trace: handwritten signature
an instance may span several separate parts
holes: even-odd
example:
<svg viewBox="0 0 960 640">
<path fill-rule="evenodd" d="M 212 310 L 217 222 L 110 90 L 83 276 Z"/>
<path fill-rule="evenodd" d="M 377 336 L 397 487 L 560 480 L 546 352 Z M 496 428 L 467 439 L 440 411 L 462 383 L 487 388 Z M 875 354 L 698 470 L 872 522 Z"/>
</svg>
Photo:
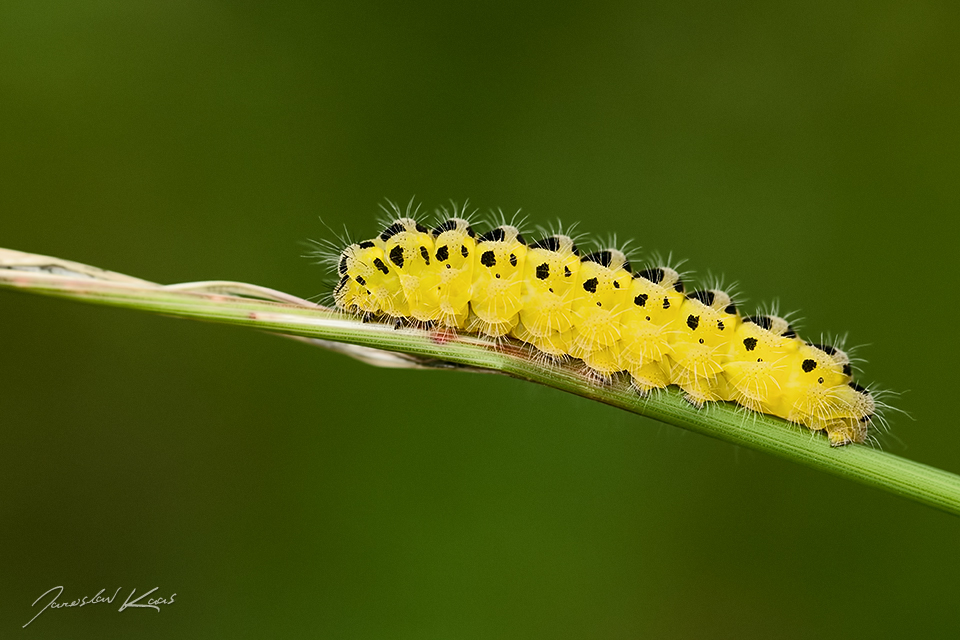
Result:
<svg viewBox="0 0 960 640">
<path fill-rule="evenodd" d="M 37 598 L 31 606 L 36 606 L 46 595 L 56 592 L 41 610 L 22 627 L 27 626 L 48 609 L 57 609 L 107 603 L 112 604 L 122 588 L 118 587 L 112 596 L 104 596 L 105 589 L 101 589 L 96 595 L 91 598 L 87 596 L 67 602 L 58 602 L 64 590 L 64 586 L 56 586 L 46 591 Z M 173 604 L 177 594 L 173 593 L 167 598 L 161 597 L 149 598 L 145 603 L 140 602 L 159 589 L 159 586 L 133 599 L 136 593 L 135 587 L 120 606 L 117 612 L 121 612 L 129 608 L 151 608 L 159 612 L 161 605 Z"/>
</svg>

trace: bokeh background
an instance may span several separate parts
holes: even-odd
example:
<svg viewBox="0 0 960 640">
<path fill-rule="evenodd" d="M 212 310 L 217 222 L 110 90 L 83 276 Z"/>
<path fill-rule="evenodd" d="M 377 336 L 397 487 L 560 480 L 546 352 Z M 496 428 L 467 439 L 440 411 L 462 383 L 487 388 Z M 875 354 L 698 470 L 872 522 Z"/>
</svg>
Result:
<svg viewBox="0 0 960 640">
<path fill-rule="evenodd" d="M 383 198 L 422 201 L 429 212 L 451 199 L 528 215 L 531 226 L 561 219 L 599 237 L 635 238 L 642 251 L 671 252 L 699 274 L 723 274 L 754 305 L 779 299 L 782 310 L 801 310 L 805 336 L 845 333 L 867 361 L 861 379 L 901 392 L 886 450 L 960 473 L 960 433 L 956 418 L 957 223 L 960 158 L 960 20 L 952 2 L 644 3 L 289 3 L 6 0 L 0 6 L 0 246 L 64 257 L 166 283 L 219 278 L 254 282 L 307 297 L 327 292 L 328 273 L 305 257 L 305 239 L 332 239 L 345 225 L 355 237 L 371 236 Z M 0 636 L 44 638 L 297 637 L 382 638 L 706 638 L 957 637 L 960 520 L 859 485 L 531 384 L 494 376 L 383 370 L 256 332 L 0 292 Z M 36 597 L 57 584 L 67 588 L 61 601 L 119 587 L 178 595 L 160 614 L 99 606 L 46 612 L 25 630 Z"/>
</svg>

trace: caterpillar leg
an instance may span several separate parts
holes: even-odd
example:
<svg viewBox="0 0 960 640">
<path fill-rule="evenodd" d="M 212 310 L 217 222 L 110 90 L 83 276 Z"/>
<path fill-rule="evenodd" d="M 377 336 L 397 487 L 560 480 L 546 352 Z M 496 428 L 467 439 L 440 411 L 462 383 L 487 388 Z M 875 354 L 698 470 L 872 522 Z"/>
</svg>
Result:
<svg viewBox="0 0 960 640">
<path fill-rule="evenodd" d="M 655 389 L 659 389 L 666 388 L 669 383 L 669 377 L 661 362 L 648 362 L 640 366 L 627 368 L 631 376 L 631 385 L 637 390 L 640 395 L 645 396 Z"/>
<path fill-rule="evenodd" d="M 599 349 L 583 355 L 583 359 L 588 367 L 605 377 L 608 377 L 623 370 L 620 361 L 618 344 L 610 347 Z"/>
<path fill-rule="evenodd" d="M 867 434 L 869 420 L 842 420 L 830 424 L 825 428 L 832 447 L 838 447 L 847 445 L 853 443 L 861 444 L 865 442 Z"/>
</svg>

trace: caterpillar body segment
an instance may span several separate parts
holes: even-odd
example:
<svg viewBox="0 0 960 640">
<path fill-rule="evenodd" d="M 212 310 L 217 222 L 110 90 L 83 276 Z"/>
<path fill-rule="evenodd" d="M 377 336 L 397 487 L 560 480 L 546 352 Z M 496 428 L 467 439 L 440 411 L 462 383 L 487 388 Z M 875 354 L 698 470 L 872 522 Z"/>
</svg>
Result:
<svg viewBox="0 0 960 640">
<path fill-rule="evenodd" d="M 470 300 L 471 314 L 468 329 L 493 337 L 506 336 L 517 325 L 522 304 L 525 261 L 527 249 L 522 236 L 516 226 L 502 225 L 479 237 L 476 248 L 476 260 Z"/>
<path fill-rule="evenodd" d="M 449 218 L 431 230 L 409 217 L 402 217 L 388 225 L 377 238 L 348 246 L 340 253 L 334 299 L 337 307 L 351 313 L 409 320 L 469 331 L 495 338 L 512 336 L 551 356 L 579 358 L 600 379 L 625 371 L 640 394 L 675 384 L 695 406 L 714 401 L 732 401 L 749 410 L 774 415 L 816 431 L 826 431 L 832 446 L 864 442 L 877 405 L 869 391 L 854 382 L 849 356 L 837 348 L 804 342 L 785 319 L 772 315 L 742 316 L 728 294 L 716 288 L 687 292 L 678 272 L 662 265 L 634 272 L 626 256 L 618 249 L 606 249 L 583 255 L 569 236 L 551 235 L 528 245 L 516 227 L 504 224 L 478 236 L 464 218 Z"/>
<path fill-rule="evenodd" d="M 724 375 L 721 379 L 718 392 L 721 399 L 735 402 L 754 411 L 772 413 L 772 409 L 765 400 L 783 392 L 780 381 L 788 379 L 798 350 L 803 344 L 787 321 L 777 316 L 765 315 L 744 318 L 735 331 L 725 354 Z"/>
<path fill-rule="evenodd" d="M 560 357 L 569 355 L 573 324 L 573 303 L 578 298 L 579 276 L 581 263 L 579 251 L 571 237 L 562 235 L 552 235 L 529 245 L 525 261 L 521 305 L 518 324 L 513 328 L 511 335 L 534 346 L 548 355 Z"/>
<path fill-rule="evenodd" d="M 379 240 L 384 243 L 383 252 L 399 274 L 399 279 L 403 294 L 409 304 L 409 315 L 417 321 L 434 322 L 440 320 L 440 271 L 433 260 L 434 246 L 433 237 L 427 228 L 411 218 L 400 218 L 381 233 Z"/>
<path fill-rule="evenodd" d="M 582 257 L 572 307 L 573 326 L 570 331 L 569 355 L 583 360 L 593 369 L 602 375 L 607 376 L 622 370 L 619 361 L 619 343 L 621 335 L 621 317 L 628 307 L 629 288 L 632 277 L 629 263 L 623 253 L 617 250 L 602 250 Z"/>
<path fill-rule="evenodd" d="M 720 377 L 723 372 L 731 334 L 735 333 L 740 323 L 738 311 L 728 295 L 721 290 L 701 290 L 687 294 L 673 323 L 672 361 L 673 365 L 671 381 L 685 391 L 687 399 L 698 406 L 704 402 L 720 400 Z"/>
<path fill-rule="evenodd" d="M 572 304 L 577 296 L 578 277 L 581 263 L 578 250 L 572 239 L 566 236 L 551 236 L 529 246 L 525 262 L 520 317 L 524 332 L 532 336 L 549 337 L 569 331 L 573 326 Z"/>
<path fill-rule="evenodd" d="M 680 311 L 684 298 L 684 286 L 678 272 L 666 267 L 658 267 L 634 273 L 631 283 L 627 309 L 621 317 L 620 362 L 622 369 L 630 373 L 633 385 L 643 394 L 657 388 L 664 388 L 670 384 L 672 366 L 669 358 L 673 353 L 672 346 Z"/>
<path fill-rule="evenodd" d="M 436 319 L 441 325 L 456 328 L 463 328 L 468 318 L 474 274 L 476 247 L 475 233 L 467 221 L 460 218 L 452 218 L 447 220 L 433 230 L 434 242 L 434 256 L 439 274 L 437 295 L 439 305 Z"/>
</svg>

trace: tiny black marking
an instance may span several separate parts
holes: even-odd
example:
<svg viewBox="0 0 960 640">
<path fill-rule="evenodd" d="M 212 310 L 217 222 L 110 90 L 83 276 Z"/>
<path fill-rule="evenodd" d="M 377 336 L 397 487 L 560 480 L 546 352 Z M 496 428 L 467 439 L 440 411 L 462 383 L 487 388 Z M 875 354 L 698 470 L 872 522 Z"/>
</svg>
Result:
<svg viewBox="0 0 960 640">
<path fill-rule="evenodd" d="M 829 355 L 834 355 L 837 353 L 837 349 L 834 347 L 829 345 L 825 345 L 813 343 L 810 346 L 814 347 L 823 351 Z"/>
<path fill-rule="evenodd" d="M 379 258 L 375 258 L 373 263 L 375 267 L 379 270 L 384 274 L 389 274 L 389 270 L 382 260 Z"/>
<path fill-rule="evenodd" d="M 433 233 L 435 237 L 446 231 L 450 231 L 456 229 L 457 225 L 456 220 L 451 218 L 444 221 L 434 228 Z"/>
<path fill-rule="evenodd" d="M 687 299 L 697 300 L 706 306 L 710 306 L 713 304 L 715 296 L 714 292 L 709 290 L 698 290 L 686 295 Z"/>
<path fill-rule="evenodd" d="M 737 313 L 737 309 L 735 304 L 732 301 L 731 303 L 726 306 L 728 307 L 725 307 L 724 312 L 728 314 L 733 315 Z"/>
<path fill-rule="evenodd" d="M 854 381 L 852 381 L 847 384 L 856 391 L 864 395 L 870 395 L 869 391 L 864 387 L 860 385 Z"/>
<path fill-rule="evenodd" d="M 359 246 L 362 249 L 366 249 L 371 248 L 375 246 L 374 242 L 368 240 L 360 243 Z"/>
<path fill-rule="evenodd" d="M 743 340 L 743 343 L 747 351 L 752 351 L 756 348 L 757 344 L 757 339 L 752 337 L 748 337 Z"/>
<path fill-rule="evenodd" d="M 492 267 L 496 265 L 496 259 L 494 251 L 488 250 L 482 254 L 480 261 L 482 265 L 488 267 Z"/>
<path fill-rule="evenodd" d="M 430 265 L 430 258 L 428 250 L 424 246 L 420 246 L 420 253 L 426 265 Z"/>
<path fill-rule="evenodd" d="M 663 302 L 663 309 L 669 309 L 671 305 L 668 297 L 664 297 Z"/>
<path fill-rule="evenodd" d="M 499 279 L 501 278 L 501 274 L 500 273 L 496 273 L 495 276 L 498 280 Z"/>
<path fill-rule="evenodd" d="M 564 277 L 569 277 L 573 274 L 572 273 L 568 266 L 565 265 L 564 268 Z"/>
<path fill-rule="evenodd" d="M 517 256 L 515 254 L 511 253 L 509 257 L 509 259 L 511 266 L 516 267 L 518 262 Z"/>
<path fill-rule="evenodd" d="M 792 326 L 788 325 L 787 329 L 783 332 L 782 336 L 786 338 L 793 338 L 797 337 L 797 333 Z"/>
<path fill-rule="evenodd" d="M 825 378 L 821 377 L 817 379 L 819 384 L 823 384 L 824 383 L 824 379 Z"/>
<path fill-rule="evenodd" d="M 686 321 L 687 326 L 692 330 L 696 330 L 698 327 L 700 318 L 699 316 L 695 316 L 691 314 L 688 317 Z"/>
<path fill-rule="evenodd" d="M 438 225 L 433 231 L 434 237 L 438 236 L 443 232 L 456 230 L 458 227 L 458 220 L 451 218 Z M 467 225 L 465 230 L 468 236 L 474 237 L 475 233 L 471 227 Z"/>
<path fill-rule="evenodd" d="M 449 250 L 447 245 L 444 245 L 437 249 L 436 254 L 436 259 L 441 262 L 445 262 L 449 257 Z"/>
<path fill-rule="evenodd" d="M 429 230 L 423 225 L 419 223 L 416 223 L 416 229 L 418 232 L 425 233 L 429 233 Z"/>
<path fill-rule="evenodd" d="M 802 363 L 802 367 L 803 371 L 808 373 L 812 371 L 816 368 L 817 364 L 815 360 L 811 359 L 805 359 Z"/>
<path fill-rule="evenodd" d="M 641 293 L 634 298 L 634 302 L 636 306 L 645 306 L 648 299 L 648 294 Z"/>
<path fill-rule="evenodd" d="M 466 246 L 465 245 L 461 245 L 461 253 L 464 258 L 466 258 L 469 256 L 469 252 Z"/>
<path fill-rule="evenodd" d="M 588 292 L 592 293 L 596 293 L 598 284 L 598 278 L 592 278 L 587 280 L 583 284 L 583 288 Z"/>
<path fill-rule="evenodd" d="M 644 278 L 655 284 L 659 284 L 664 278 L 665 274 L 662 268 L 657 267 L 655 268 L 650 268 L 640 271 L 636 275 Z"/>
<path fill-rule="evenodd" d="M 498 227 L 480 236 L 480 242 L 499 241 L 503 241 L 506 237 L 506 232 L 502 227 Z"/>
<path fill-rule="evenodd" d="M 543 263 L 536 267 L 536 277 L 541 280 L 546 280 L 549 276 L 549 263 Z"/>
<path fill-rule="evenodd" d="M 674 290 L 679 293 L 684 293 L 684 284 L 682 280 L 678 278 L 677 282 L 674 285 Z"/>
<path fill-rule="evenodd" d="M 602 307 L 602 303 L 600 302 L 598 302 L 596 303 L 598 307 Z"/>
<path fill-rule="evenodd" d="M 601 251 L 593 252 L 581 258 L 581 262 L 591 261 L 602 265 L 609 268 L 612 261 L 612 252 L 608 250 L 603 250 Z"/>
<path fill-rule="evenodd" d="M 722 331 L 725 329 L 724 322 L 723 324 L 722 320 L 718 320 L 717 323 L 718 330 Z"/>
<path fill-rule="evenodd" d="M 404 260 L 403 249 L 401 245 L 397 245 L 390 251 L 389 256 L 390 260 L 398 267 L 402 269 L 403 268 Z"/>
<path fill-rule="evenodd" d="M 751 316 L 744 318 L 744 322 L 752 323 L 757 325 L 763 329 L 768 330 L 772 329 L 773 323 L 771 316 L 761 315 L 757 315 L 755 316 Z"/>
<path fill-rule="evenodd" d="M 366 283 L 364 278 L 361 276 L 357 276 L 355 279 L 357 283 L 361 285 L 361 286 L 365 286 Z"/>
<path fill-rule="evenodd" d="M 341 276 L 347 273 L 347 266 L 346 264 L 347 260 L 347 256 L 345 254 L 341 256 L 338 266 L 338 272 Z"/>
<path fill-rule="evenodd" d="M 396 222 L 385 229 L 380 235 L 380 239 L 385 242 L 395 235 L 404 231 L 405 229 L 402 223 Z"/>
<path fill-rule="evenodd" d="M 560 249 L 560 239 L 556 236 L 550 236 L 537 241 L 531 245 L 531 248 L 540 249 L 556 252 Z"/>
<path fill-rule="evenodd" d="M 846 363 L 843 367 L 843 374 L 848 376 L 853 374 L 852 373 L 852 368 L 850 364 Z"/>
<path fill-rule="evenodd" d="M 620 287 L 620 286 L 619 282 L 615 280 L 613 283 L 614 287 L 614 288 L 619 289 Z"/>
<path fill-rule="evenodd" d="M 700 344 L 704 344 L 704 339 L 702 338 L 700 338 L 699 341 Z"/>
</svg>

